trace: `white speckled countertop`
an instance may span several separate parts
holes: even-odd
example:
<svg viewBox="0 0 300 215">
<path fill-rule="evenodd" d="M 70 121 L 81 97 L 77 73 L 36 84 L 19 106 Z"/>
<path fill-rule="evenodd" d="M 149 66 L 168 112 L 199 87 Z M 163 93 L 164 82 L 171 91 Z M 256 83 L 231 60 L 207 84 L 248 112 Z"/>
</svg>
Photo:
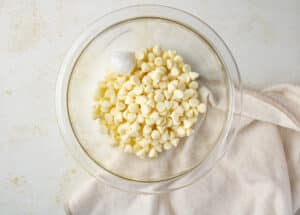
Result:
<svg viewBox="0 0 300 215">
<path fill-rule="evenodd" d="M 300 17 L 300 2 L 296 0 L 281 1 L 263 0 L 230 0 L 224 1 L 220 0 L 150 1 L 132 0 L 116 1 L 102 1 L 58 0 L 54 1 L 16 0 L 0 0 L 0 63 L 1 67 L 0 76 L 0 187 L 0 208 L 1 214 L 64 214 L 63 202 L 70 194 L 78 186 L 90 177 L 71 158 L 64 145 L 56 123 L 54 104 L 54 97 L 56 77 L 63 58 L 66 52 L 81 31 L 89 24 L 105 13 L 123 6 L 142 3 L 157 3 L 181 8 L 199 16 L 213 27 L 224 39 L 232 51 L 237 60 L 244 83 L 253 88 L 261 88 L 272 84 L 285 82 L 300 83 L 300 47 L 299 43 L 300 33 L 299 23 Z"/>
</svg>

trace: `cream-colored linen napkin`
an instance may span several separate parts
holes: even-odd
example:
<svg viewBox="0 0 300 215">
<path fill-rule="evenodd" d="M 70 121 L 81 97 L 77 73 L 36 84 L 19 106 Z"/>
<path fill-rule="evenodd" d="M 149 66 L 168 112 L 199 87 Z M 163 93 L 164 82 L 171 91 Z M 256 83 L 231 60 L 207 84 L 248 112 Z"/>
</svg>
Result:
<svg viewBox="0 0 300 215">
<path fill-rule="evenodd" d="M 280 215 L 295 214 L 300 205 L 300 87 L 289 85 L 278 85 L 259 92 L 249 91 L 244 92 L 244 102 L 241 127 L 230 149 L 217 165 L 204 177 L 189 187 L 168 194 L 158 195 L 138 195 L 117 190 L 100 183 L 95 180 L 90 181 L 75 193 L 65 205 L 66 213 L 74 215 L 96 215 L 100 214 L 113 215 L 123 214 L 164 215 L 172 214 L 185 215 L 201 214 L 210 215 L 222 214 L 237 215 L 247 214 Z"/>
</svg>

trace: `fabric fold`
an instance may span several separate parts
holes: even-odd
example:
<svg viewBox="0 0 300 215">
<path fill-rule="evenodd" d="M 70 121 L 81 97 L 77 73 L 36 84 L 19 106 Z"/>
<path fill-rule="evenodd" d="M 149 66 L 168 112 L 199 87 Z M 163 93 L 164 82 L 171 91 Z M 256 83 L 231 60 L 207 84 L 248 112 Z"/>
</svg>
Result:
<svg viewBox="0 0 300 215">
<path fill-rule="evenodd" d="M 160 215 L 173 214 L 204 214 L 208 215 L 221 214 L 262 214 L 279 215 L 294 214 L 300 206 L 300 112 L 300 87 L 292 85 L 285 84 L 271 87 L 259 92 L 246 90 L 244 94 L 242 121 L 242 125 L 230 149 L 215 167 L 205 176 L 191 186 L 171 193 L 159 195 L 139 195 L 120 191 L 102 184 L 93 179 L 76 192 L 66 203 L 66 213 L 74 215 L 117 214 L 156 214 Z M 217 100 L 213 100 L 212 105 L 220 105 Z"/>
</svg>

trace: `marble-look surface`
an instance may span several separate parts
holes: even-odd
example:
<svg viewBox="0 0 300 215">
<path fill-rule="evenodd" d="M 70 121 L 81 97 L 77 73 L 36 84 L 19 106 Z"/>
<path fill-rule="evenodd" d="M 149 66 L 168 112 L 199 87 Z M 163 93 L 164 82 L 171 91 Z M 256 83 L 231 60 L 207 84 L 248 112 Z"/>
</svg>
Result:
<svg viewBox="0 0 300 215">
<path fill-rule="evenodd" d="M 78 35 L 89 24 L 105 13 L 117 8 L 134 4 L 145 3 L 157 3 L 181 8 L 199 16 L 208 23 L 223 37 L 235 56 L 243 79 L 245 84 L 253 88 L 261 88 L 272 84 L 285 82 L 300 83 L 300 47 L 299 43 L 300 33 L 300 2 L 296 0 L 281 1 L 263 0 L 226 0 L 196 0 L 174 1 L 169 0 L 153 1 L 130 0 L 118 1 L 103 1 L 95 0 L 91 1 L 67 0 L 46 1 L 28 0 L 0 0 L 0 63 L 1 67 L 0 76 L 0 186 L 0 208 L 1 214 L 64 214 L 63 202 L 76 188 L 90 177 L 73 160 L 64 145 L 56 123 L 54 105 L 54 96 L 56 79 L 60 65 L 66 52 Z"/>
</svg>

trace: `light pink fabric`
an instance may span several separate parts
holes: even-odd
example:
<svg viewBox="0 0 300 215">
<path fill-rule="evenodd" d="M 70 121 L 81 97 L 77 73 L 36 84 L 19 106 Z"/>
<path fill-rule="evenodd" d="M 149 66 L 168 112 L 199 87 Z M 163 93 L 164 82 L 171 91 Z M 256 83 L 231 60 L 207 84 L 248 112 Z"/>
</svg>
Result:
<svg viewBox="0 0 300 215">
<path fill-rule="evenodd" d="M 95 215 L 102 214 L 109 215 L 128 214 L 132 215 L 141 214 L 166 215 L 170 214 L 187 215 L 199 214 L 212 215 L 220 214 L 239 215 L 284 215 L 295 214 L 300 205 L 300 88 L 292 85 L 278 85 L 260 92 L 246 91 L 244 95 L 244 108 L 242 125 L 231 148 L 212 171 L 196 183 L 186 188 L 165 195 L 138 195 L 117 190 L 92 180 L 83 185 L 71 198 L 66 204 L 66 212 L 73 215 Z"/>
</svg>

